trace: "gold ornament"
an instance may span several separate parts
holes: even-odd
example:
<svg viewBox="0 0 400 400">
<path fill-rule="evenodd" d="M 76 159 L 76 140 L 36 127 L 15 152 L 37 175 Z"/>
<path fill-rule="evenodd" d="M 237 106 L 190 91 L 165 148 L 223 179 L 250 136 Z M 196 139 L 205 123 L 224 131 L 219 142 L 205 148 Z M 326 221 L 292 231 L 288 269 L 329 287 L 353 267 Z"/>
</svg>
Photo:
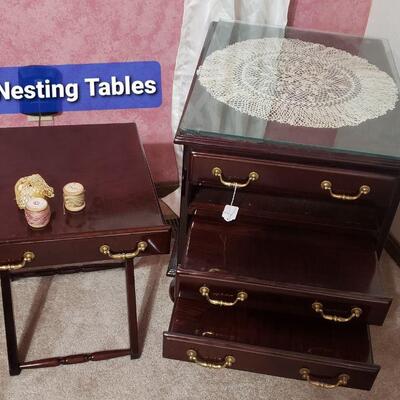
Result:
<svg viewBox="0 0 400 400">
<path fill-rule="evenodd" d="M 54 189 L 48 185 L 44 179 L 38 174 L 34 174 L 32 175 L 20 178 L 15 185 L 15 195 L 17 204 L 20 209 L 25 209 L 26 205 L 31 198 L 36 197 L 44 198 L 46 197 L 50 198 L 54 197 Z"/>
</svg>

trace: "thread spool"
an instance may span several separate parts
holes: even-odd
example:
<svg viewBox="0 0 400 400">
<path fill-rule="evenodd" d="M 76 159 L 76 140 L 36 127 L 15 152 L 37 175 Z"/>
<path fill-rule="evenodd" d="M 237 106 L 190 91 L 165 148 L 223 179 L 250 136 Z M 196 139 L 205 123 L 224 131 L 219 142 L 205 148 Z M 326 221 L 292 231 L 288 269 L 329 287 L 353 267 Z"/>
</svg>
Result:
<svg viewBox="0 0 400 400">
<path fill-rule="evenodd" d="M 50 208 L 48 203 L 44 198 L 34 197 L 29 200 L 26 205 L 24 211 L 26 220 L 29 226 L 33 228 L 43 228 L 49 223 L 51 214 Z"/>
<path fill-rule="evenodd" d="M 71 212 L 77 212 L 83 210 L 85 207 L 85 190 L 83 185 L 77 182 L 70 182 L 64 186 L 63 190 L 64 208 Z"/>
</svg>

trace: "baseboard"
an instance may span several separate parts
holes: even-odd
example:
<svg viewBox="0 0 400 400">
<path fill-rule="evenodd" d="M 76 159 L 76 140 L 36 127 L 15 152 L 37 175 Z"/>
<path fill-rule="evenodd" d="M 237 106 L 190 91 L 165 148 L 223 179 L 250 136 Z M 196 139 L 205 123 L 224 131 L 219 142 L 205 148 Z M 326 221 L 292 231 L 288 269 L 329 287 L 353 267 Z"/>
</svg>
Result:
<svg viewBox="0 0 400 400">
<path fill-rule="evenodd" d="M 400 265 L 400 242 L 395 239 L 393 235 L 390 234 L 385 244 L 385 249 L 397 264 L 399 267 Z"/>
</svg>

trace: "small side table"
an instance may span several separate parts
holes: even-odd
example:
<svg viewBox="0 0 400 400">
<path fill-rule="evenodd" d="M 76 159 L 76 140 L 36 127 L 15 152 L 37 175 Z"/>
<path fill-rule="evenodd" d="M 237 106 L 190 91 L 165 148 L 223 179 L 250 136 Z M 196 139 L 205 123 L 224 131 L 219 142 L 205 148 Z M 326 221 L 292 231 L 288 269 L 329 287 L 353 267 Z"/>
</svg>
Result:
<svg viewBox="0 0 400 400">
<path fill-rule="evenodd" d="M 0 270 L 7 348 L 10 375 L 19 375 L 22 369 L 46 367 L 102 360 L 128 355 L 132 358 L 139 357 L 134 271 L 134 259 L 139 256 L 170 253 L 170 227 L 166 225 L 161 214 L 155 190 L 135 124 L 109 124 L 105 125 L 91 125 L 0 129 L 0 181 L 2 189 L 0 200 Z M 11 283 L 14 278 L 21 277 L 108 268 L 115 266 L 124 266 L 126 273 L 126 285 L 130 348 L 109 350 L 29 361 L 19 360 L 12 298 Z M 42 229 L 32 229 L 27 225 L 22 211 L 17 208 L 14 197 L 14 186 L 19 177 L 39 173 L 55 191 L 55 197 L 49 200 L 52 213 L 50 224 Z M 62 188 L 67 182 L 77 181 L 83 184 L 86 190 L 86 209 L 77 213 L 65 212 L 63 208 Z"/>
</svg>

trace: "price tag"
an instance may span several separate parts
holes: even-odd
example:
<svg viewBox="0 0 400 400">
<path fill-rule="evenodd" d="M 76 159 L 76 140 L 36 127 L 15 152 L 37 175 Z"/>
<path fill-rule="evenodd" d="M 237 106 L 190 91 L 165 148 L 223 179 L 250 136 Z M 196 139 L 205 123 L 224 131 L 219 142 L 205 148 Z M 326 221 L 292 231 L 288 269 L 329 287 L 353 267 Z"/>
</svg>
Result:
<svg viewBox="0 0 400 400">
<path fill-rule="evenodd" d="M 225 205 L 222 215 L 225 221 L 230 222 L 236 219 L 238 213 L 239 207 L 231 205 Z"/>
<path fill-rule="evenodd" d="M 222 216 L 226 222 L 230 222 L 236 219 L 239 209 L 239 207 L 233 205 L 233 202 L 236 194 L 237 186 L 235 185 L 233 194 L 232 199 L 230 204 L 225 205 L 222 215 Z"/>
</svg>

